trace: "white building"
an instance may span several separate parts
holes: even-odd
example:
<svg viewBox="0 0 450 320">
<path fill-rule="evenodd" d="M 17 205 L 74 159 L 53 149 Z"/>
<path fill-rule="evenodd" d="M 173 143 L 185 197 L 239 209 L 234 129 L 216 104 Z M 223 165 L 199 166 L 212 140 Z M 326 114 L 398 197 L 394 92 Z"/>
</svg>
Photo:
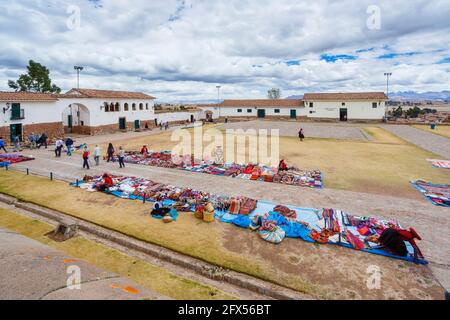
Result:
<svg viewBox="0 0 450 320">
<path fill-rule="evenodd" d="M 44 131 L 49 137 L 61 135 L 63 133 L 62 118 L 62 114 L 57 103 L 58 100 L 56 96 L 50 94 L 23 92 L 0 92 L 0 135 L 7 141 L 18 135 L 22 140 L 32 132 L 42 134 Z"/>
<path fill-rule="evenodd" d="M 352 120 L 356 121 L 373 120 L 381 120 L 385 117 L 387 96 L 382 92 L 365 92 L 361 93 L 313 93 L 304 95 L 304 103 L 306 110 L 307 117 L 319 120 L 336 120 L 345 121 Z"/>
<path fill-rule="evenodd" d="M 154 122 L 155 117 L 154 108 L 154 102 L 155 98 L 144 93 L 136 92 L 84 89 L 72 89 L 66 93 L 58 96 L 58 106 L 62 113 L 62 120 L 66 132 L 70 132 L 93 135 L 103 133 L 111 133 L 120 130 L 132 130 L 143 128 L 147 122 L 150 127 Z"/>
<path fill-rule="evenodd" d="M 387 96 L 381 92 L 376 92 L 366 93 L 325 93 L 305 94 L 303 100 L 294 100 L 286 99 L 272 100 L 268 99 L 258 100 L 224 100 L 221 104 L 198 105 L 206 113 L 205 118 L 209 116 L 215 119 L 222 118 L 249 119 L 258 118 L 290 120 L 310 118 L 314 120 L 335 121 L 380 121 L 385 117 Z"/>
<path fill-rule="evenodd" d="M 64 94 L 50 94 L 23 92 L 0 92 L 0 135 L 7 140 L 17 135 L 23 140 L 32 132 L 41 134 L 45 132 L 50 139 L 61 136 L 66 132 L 85 134 L 96 134 L 132 130 L 143 128 L 146 124 L 150 127 L 155 125 L 154 102 L 154 97 L 138 92 L 132 92 L 85 89 L 73 89 Z"/>
<path fill-rule="evenodd" d="M 259 118 L 286 119 L 296 119 L 299 117 L 303 117 L 306 115 L 304 105 L 302 100 L 280 99 L 260 99 L 256 100 L 224 100 L 221 104 L 201 105 L 197 106 L 205 111 L 205 118 L 209 116 L 215 119 L 220 118 L 231 118 L 235 117 L 244 119 Z"/>
</svg>

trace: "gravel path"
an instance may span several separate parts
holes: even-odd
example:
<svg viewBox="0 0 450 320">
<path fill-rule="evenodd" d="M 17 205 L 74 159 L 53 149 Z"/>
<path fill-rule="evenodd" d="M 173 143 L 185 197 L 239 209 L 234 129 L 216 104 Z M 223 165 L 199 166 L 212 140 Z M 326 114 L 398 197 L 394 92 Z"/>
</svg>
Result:
<svg viewBox="0 0 450 320">
<path fill-rule="evenodd" d="M 383 125 L 382 127 L 386 130 L 413 144 L 414 144 L 426 150 L 434 153 L 446 159 L 450 159 L 450 139 L 442 136 L 437 135 L 406 125 Z"/>
</svg>

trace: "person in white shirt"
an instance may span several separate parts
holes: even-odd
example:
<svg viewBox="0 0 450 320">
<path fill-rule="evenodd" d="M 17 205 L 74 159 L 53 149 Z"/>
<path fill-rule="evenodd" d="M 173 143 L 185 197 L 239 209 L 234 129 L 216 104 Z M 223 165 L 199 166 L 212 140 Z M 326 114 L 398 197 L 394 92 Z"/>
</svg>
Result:
<svg viewBox="0 0 450 320">
<path fill-rule="evenodd" d="M 101 154 L 101 150 L 99 146 L 97 144 L 94 149 L 94 159 L 97 167 L 98 165 L 99 167 L 99 163 Z"/>
<path fill-rule="evenodd" d="M 125 156 L 125 152 L 122 146 L 119 149 L 119 162 L 120 168 L 125 168 L 124 158 Z"/>
<path fill-rule="evenodd" d="M 61 152 L 64 144 L 62 140 L 59 137 L 56 141 L 55 146 L 55 153 L 56 157 L 61 157 Z"/>
</svg>

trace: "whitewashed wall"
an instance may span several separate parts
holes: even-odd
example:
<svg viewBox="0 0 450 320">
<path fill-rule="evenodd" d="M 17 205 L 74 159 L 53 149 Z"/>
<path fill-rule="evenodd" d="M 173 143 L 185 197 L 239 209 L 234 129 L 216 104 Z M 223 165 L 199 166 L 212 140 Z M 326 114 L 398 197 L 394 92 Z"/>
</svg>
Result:
<svg viewBox="0 0 450 320">
<path fill-rule="evenodd" d="M 195 116 L 194 117 L 194 120 L 200 120 L 205 118 L 206 117 L 202 117 L 203 112 L 199 110 L 200 111 L 182 112 L 174 112 L 156 113 L 154 117 L 157 119 L 157 123 L 166 122 L 171 122 L 186 121 L 191 119 L 191 115 Z"/>
<path fill-rule="evenodd" d="M 278 116 L 289 117 L 290 115 L 290 111 L 295 109 L 297 113 L 297 117 L 305 116 L 306 112 L 304 107 L 293 108 L 279 107 L 257 107 L 259 108 L 251 107 L 221 107 L 220 110 L 220 117 L 257 117 L 258 113 L 258 109 L 264 109 L 266 113 L 266 117 L 274 116 Z M 281 111 L 279 113 L 275 113 L 276 108 Z M 219 116 L 219 112 L 217 109 L 215 115 Z M 238 112 L 238 108 L 242 110 L 242 112 Z"/>
<path fill-rule="evenodd" d="M 11 120 L 11 105 L 9 110 L 3 113 L 3 108 L 6 108 L 6 102 L 0 100 L 0 126 L 8 126 L 11 124 L 20 124 L 26 125 L 44 123 L 52 123 L 61 122 L 61 116 L 59 107 L 57 102 L 48 101 L 46 102 L 16 102 L 20 103 L 21 109 L 24 109 L 24 119 L 16 120 Z M 9 103 L 12 105 L 12 102 Z"/>
<path fill-rule="evenodd" d="M 307 112 L 307 116 L 311 118 L 323 118 L 340 119 L 340 108 L 346 108 L 348 113 L 348 120 L 382 120 L 385 114 L 385 102 L 383 101 L 374 100 L 374 101 L 305 101 L 305 111 Z M 373 102 L 377 102 L 377 108 L 372 107 Z M 313 102 L 313 108 L 309 107 L 310 102 Z M 344 102 L 345 106 L 341 105 Z"/>
<path fill-rule="evenodd" d="M 155 116 L 154 111 L 154 101 L 152 100 L 125 99 L 113 100 L 102 99 L 70 98 L 60 98 L 58 104 L 61 111 L 60 114 L 60 122 L 62 118 L 65 125 L 68 125 L 68 116 L 70 113 L 69 105 L 74 105 L 72 113 L 74 117 L 74 121 L 73 125 L 79 125 L 76 121 L 76 116 L 77 104 L 85 106 L 89 111 L 89 116 L 87 116 L 85 109 L 81 107 L 80 110 L 80 120 L 84 120 L 84 125 L 93 127 L 120 123 L 119 122 L 119 118 L 125 117 L 127 122 L 133 122 L 136 120 L 144 121 L 153 120 Z M 113 103 L 120 102 L 120 112 L 105 112 L 104 106 L 104 102 Z M 139 110 L 139 104 L 143 102 L 144 110 Z M 128 111 L 123 110 L 125 103 L 128 103 Z M 136 110 L 132 111 L 132 104 L 136 103 Z M 146 110 L 146 104 L 147 102 L 150 110 Z"/>
</svg>

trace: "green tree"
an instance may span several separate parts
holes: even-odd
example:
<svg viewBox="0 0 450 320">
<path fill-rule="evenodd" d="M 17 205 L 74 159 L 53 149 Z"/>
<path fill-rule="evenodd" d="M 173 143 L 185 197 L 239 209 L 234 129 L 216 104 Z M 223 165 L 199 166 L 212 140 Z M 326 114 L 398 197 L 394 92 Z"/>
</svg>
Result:
<svg viewBox="0 0 450 320">
<path fill-rule="evenodd" d="M 403 111 L 400 105 L 397 109 L 393 110 L 393 116 L 399 118 L 397 117 L 401 117 L 403 113 Z"/>
<path fill-rule="evenodd" d="M 16 91 L 28 91 L 32 92 L 53 93 L 60 93 L 61 89 L 56 85 L 51 83 L 51 80 L 49 76 L 49 69 L 37 62 L 30 60 L 27 69 L 27 73 L 20 75 L 18 81 L 9 80 L 8 83 L 9 87 Z"/>
<path fill-rule="evenodd" d="M 268 98 L 271 99 L 280 99 L 281 97 L 281 90 L 277 88 L 273 88 L 269 90 L 268 91 Z"/>
</svg>

